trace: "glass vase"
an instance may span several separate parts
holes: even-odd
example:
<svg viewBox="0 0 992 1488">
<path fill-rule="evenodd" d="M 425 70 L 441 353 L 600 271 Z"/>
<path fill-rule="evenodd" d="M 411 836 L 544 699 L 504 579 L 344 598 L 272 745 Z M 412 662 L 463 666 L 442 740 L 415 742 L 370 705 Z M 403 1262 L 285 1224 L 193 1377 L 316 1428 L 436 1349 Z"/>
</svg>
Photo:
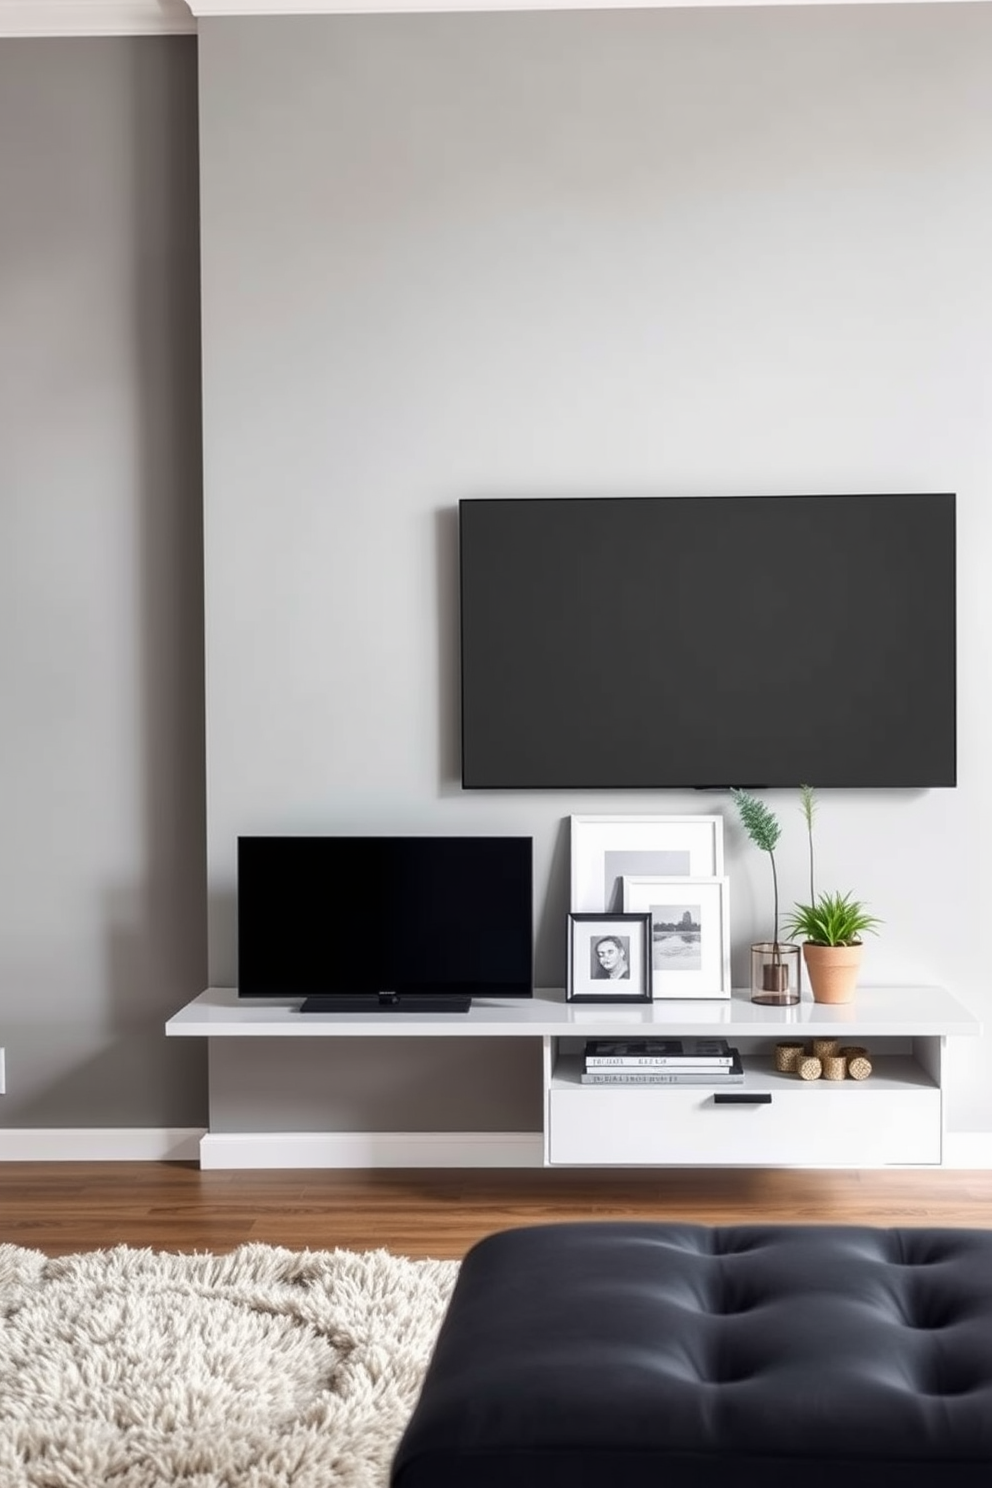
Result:
<svg viewBox="0 0 992 1488">
<path fill-rule="evenodd" d="M 772 1006 L 788 1006 L 800 1002 L 801 947 L 797 944 L 778 942 L 762 942 L 751 945 L 751 960 L 750 994 L 752 1002 Z"/>
</svg>

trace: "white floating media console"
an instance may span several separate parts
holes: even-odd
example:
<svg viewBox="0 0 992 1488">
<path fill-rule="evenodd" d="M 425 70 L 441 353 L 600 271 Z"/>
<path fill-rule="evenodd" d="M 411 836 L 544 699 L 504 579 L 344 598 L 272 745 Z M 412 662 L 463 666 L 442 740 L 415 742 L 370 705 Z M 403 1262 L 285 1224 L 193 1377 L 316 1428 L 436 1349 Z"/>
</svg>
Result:
<svg viewBox="0 0 992 1488">
<path fill-rule="evenodd" d="M 806 1001 L 787 1009 L 754 1005 L 744 990 L 725 1001 L 667 1002 L 619 1007 L 567 1004 L 561 990 L 539 991 L 532 1000 L 476 1003 L 467 1014 L 304 1014 L 281 1003 L 239 1001 L 235 989 L 210 988 L 174 1015 L 165 1026 L 169 1037 L 206 1037 L 210 1052 L 210 1128 L 200 1144 L 202 1168 L 439 1166 L 754 1166 L 865 1167 L 941 1164 L 944 1132 L 943 1053 L 947 1037 L 978 1035 L 979 1021 L 943 988 L 861 987 L 852 1005 L 828 1006 Z M 415 1083 L 436 1078 L 429 1065 L 418 1072 L 416 1040 L 469 1040 L 476 1070 L 511 1050 L 495 1041 L 524 1040 L 533 1053 L 534 1088 L 541 1068 L 540 1123 L 525 1131 L 359 1129 L 345 1115 L 326 1127 L 300 1094 L 307 1081 L 328 1085 L 331 1053 L 376 1070 L 376 1041 L 386 1039 L 379 1051 Z M 588 1038 L 721 1035 L 740 1048 L 747 1074 L 734 1093 L 772 1096 L 759 1104 L 717 1102 L 711 1087 L 618 1088 L 580 1085 L 581 1050 Z M 776 1042 L 834 1036 L 868 1047 L 874 1071 L 866 1081 L 806 1081 L 774 1071 L 772 1056 Z M 393 1099 L 390 1079 L 377 1091 L 374 1074 L 365 1078 L 370 1101 Z"/>
</svg>

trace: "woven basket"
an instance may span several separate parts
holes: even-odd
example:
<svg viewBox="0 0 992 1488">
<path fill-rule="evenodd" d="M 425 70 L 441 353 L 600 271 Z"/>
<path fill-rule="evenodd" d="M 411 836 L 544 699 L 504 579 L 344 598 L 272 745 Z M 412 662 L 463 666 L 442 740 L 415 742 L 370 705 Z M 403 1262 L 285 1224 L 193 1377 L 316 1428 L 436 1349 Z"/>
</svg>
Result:
<svg viewBox="0 0 992 1488">
<path fill-rule="evenodd" d="M 802 1043 L 782 1042 L 775 1045 L 774 1061 L 776 1070 L 783 1072 L 792 1073 L 796 1071 L 798 1061 L 804 1054 L 804 1047 Z"/>
</svg>

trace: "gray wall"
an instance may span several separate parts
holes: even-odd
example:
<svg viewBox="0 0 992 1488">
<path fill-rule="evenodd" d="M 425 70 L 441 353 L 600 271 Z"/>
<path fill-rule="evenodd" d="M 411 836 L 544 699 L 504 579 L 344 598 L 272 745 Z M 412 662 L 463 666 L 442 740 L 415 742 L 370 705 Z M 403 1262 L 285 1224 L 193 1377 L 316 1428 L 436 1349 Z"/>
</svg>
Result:
<svg viewBox="0 0 992 1488">
<path fill-rule="evenodd" d="M 7 1049 L 7 1094 L 0 1102 L 0 1121 L 12 1127 L 197 1125 L 207 1116 L 203 1049 L 165 1042 L 163 1020 L 203 986 L 206 971 L 196 94 L 196 47 L 191 39 L 0 41 L 0 709 L 0 1041 Z"/>
<path fill-rule="evenodd" d="M 210 980 L 234 983 L 233 884 L 236 834 L 272 831 L 532 831 L 539 900 L 538 981 L 563 980 L 568 812 L 699 810 L 713 803 L 674 793 L 462 793 L 458 787 L 454 504 L 468 494 L 957 490 L 960 504 L 960 786 L 955 792 L 830 794 L 820 813 L 820 880 L 864 895 L 886 926 L 866 955 L 865 980 L 944 983 L 981 1015 L 991 1000 L 979 928 L 986 910 L 992 806 L 982 773 L 992 750 L 988 697 L 992 332 L 992 7 L 917 5 L 202 21 L 200 25 L 210 934 Z M 768 866 L 727 823 L 737 981 L 749 939 L 768 930 Z M 953 1052 L 952 1127 L 992 1128 L 991 1043 Z M 794 797 L 783 794 L 782 874 L 788 897 L 801 893 L 803 837 Z"/>
<path fill-rule="evenodd" d="M 463 794 L 458 787 L 454 504 L 470 494 L 957 489 L 960 501 L 960 786 L 956 792 L 830 795 L 820 815 L 821 876 L 865 895 L 886 923 L 865 964 L 869 980 L 943 982 L 986 1017 L 990 1000 L 979 934 L 990 892 L 985 852 L 992 814 L 981 771 L 992 750 L 990 659 L 992 264 L 992 7 L 910 6 L 203 21 L 200 39 L 208 705 L 210 981 L 234 982 L 233 857 L 237 832 L 274 830 L 523 831 L 535 834 L 541 982 L 563 979 L 568 812 L 701 810 L 698 797 L 659 793 Z M 163 1020 L 208 981 L 205 923 L 195 41 L 149 39 L 0 42 L 0 718 L 0 1038 L 9 1055 L 0 1122 L 18 1126 L 195 1124 L 207 1116 L 203 1049 L 162 1037 Z M 768 929 L 768 868 L 727 819 L 737 980 L 749 938 Z M 992 1129 L 992 1042 L 952 1051 L 953 1126 Z M 492 1100 L 494 1125 L 530 1124 L 531 1075 L 504 1068 L 507 1101 Z M 802 887 L 802 825 L 784 794 L 783 880 Z"/>
</svg>

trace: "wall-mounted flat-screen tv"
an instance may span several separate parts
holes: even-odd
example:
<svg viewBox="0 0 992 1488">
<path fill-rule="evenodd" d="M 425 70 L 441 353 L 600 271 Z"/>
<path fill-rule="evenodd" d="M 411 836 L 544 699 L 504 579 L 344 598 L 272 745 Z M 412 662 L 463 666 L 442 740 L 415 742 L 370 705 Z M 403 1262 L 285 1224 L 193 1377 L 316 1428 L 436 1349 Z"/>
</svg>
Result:
<svg viewBox="0 0 992 1488">
<path fill-rule="evenodd" d="M 955 499 L 952 494 L 465 499 L 459 507 L 460 550 L 462 782 L 466 789 L 682 788 L 742 786 L 925 787 L 956 784 Z"/>
</svg>

